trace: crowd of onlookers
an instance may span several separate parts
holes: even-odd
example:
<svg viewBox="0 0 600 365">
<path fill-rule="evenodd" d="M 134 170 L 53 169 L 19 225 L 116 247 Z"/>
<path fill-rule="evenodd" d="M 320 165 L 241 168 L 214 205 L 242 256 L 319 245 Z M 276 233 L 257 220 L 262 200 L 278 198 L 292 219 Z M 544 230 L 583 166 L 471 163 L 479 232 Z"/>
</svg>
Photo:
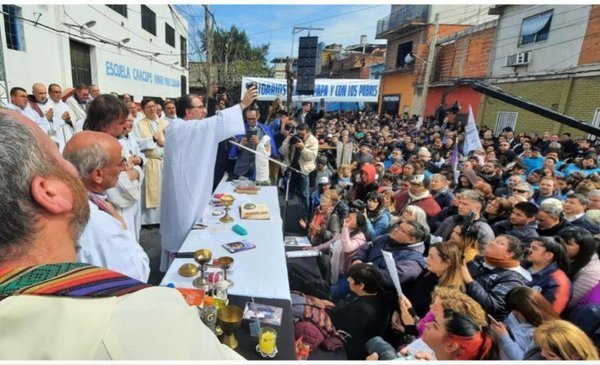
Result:
<svg viewBox="0 0 600 365">
<path fill-rule="evenodd" d="M 399 357 L 450 360 L 502 359 L 507 360 L 540 359 L 599 360 L 596 346 L 600 345 L 600 262 L 598 258 L 600 223 L 600 171 L 595 140 L 564 133 L 518 133 L 508 128 L 495 135 L 492 129 L 480 127 L 480 147 L 464 152 L 465 125 L 455 121 L 453 115 L 419 121 L 416 117 L 351 112 L 325 114 L 315 121 L 313 132 L 320 144 L 310 197 L 310 217 L 301 222 L 313 246 L 307 249 L 320 250 L 318 273 L 308 274 L 303 264 L 289 263 L 291 287 L 311 297 L 323 308 L 338 332 L 329 336 L 345 337 L 344 346 L 350 359 L 390 359 Z M 384 258 L 385 250 L 392 255 L 403 293 L 399 297 Z M 304 324 L 311 319 L 302 317 L 301 333 L 311 333 Z"/>
<path fill-rule="evenodd" d="M 598 257 L 600 226 L 600 171 L 595 140 L 564 133 L 518 133 L 508 128 L 497 133 L 483 126 L 479 131 L 481 147 L 465 149 L 465 126 L 452 115 L 425 118 L 358 112 L 315 113 L 307 102 L 294 114 L 272 107 L 264 118 L 255 106 L 244 110 L 246 133 L 236 137 L 237 142 L 264 155 L 259 157 L 224 140 L 218 147 L 213 190 L 225 175 L 230 179 L 245 177 L 262 184 L 284 185 L 289 178 L 291 191 L 299 197 L 306 214 L 297 224 L 305 230 L 314 250 L 320 251 L 316 273 L 289 261 L 291 289 L 300 290 L 293 303 L 317 309 L 300 313 L 296 329 L 313 346 L 344 347 L 349 359 L 434 358 L 440 360 L 510 359 L 597 360 L 600 341 L 600 261 Z M 129 249 L 130 258 L 123 260 L 123 251 L 100 254 L 108 226 L 98 222 L 96 231 L 82 233 L 97 244 L 92 251 L 80 250 L 79 260 L 108 267 L 145 281 L 149 274 L 149 259 L 139 246 L 139 226 L 160 223 L 160 189 L 166 130 L 170 120 L 202 119 L 228 107 L 228 100 L 211 85 L 207 97 L 190 96 L 174 101 L 149 98 L 135 104 L 130 95 L 101 94 L 97 86 L 78 86 L 66 95 L 58 84 L 33 84 L 31 97 L 24 88 L 12 88 L 8 107 L 32 119 L 46 132 L 78 170 L 88 192 L 93 215 L 107 213 L 116 219 L 114 231 L 129 231 L 120 238 Z M 102 132 L 115 138 L 106 141 L 105 160 L 81 157 L 94 134 L 78 134 L 81 130 Z M 104 170 L 114 162 L 114 176 L 90 176 L 89 171 Z M 292 167 L 287 171 L 264 158 L 266 154 Z M 392 259 L 399 277 L 391 277 L 385 257 Z M 94 261 L 100 257 L 116 259 L 112 264 Z M 394 282 L 399 281 L 402 293 L 398 293 Z"/>
</svg>

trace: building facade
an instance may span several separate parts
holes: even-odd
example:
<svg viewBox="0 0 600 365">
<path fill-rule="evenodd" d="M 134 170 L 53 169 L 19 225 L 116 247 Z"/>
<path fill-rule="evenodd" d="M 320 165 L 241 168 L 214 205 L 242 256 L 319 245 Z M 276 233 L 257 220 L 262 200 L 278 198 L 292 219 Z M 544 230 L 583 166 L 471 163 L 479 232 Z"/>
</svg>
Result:
<svg viewBox="0 0 600 365">
<path fill-rule="evenodd" d="M 438 15 L 438 24 L 437 37 L 440 39 L 467 28 L 474 24 L 478 24 L 495 19 L 497 16 L 488 14 L 489 5 L 392 5 L 390 15 L 378 21 L 377 26 L 376 39 L 387 39 L 387 50 L 381 86 L 380 112 L 388 112 L 393 114 L 414 113 L 424 104 L 422 83 L 424 79 L 429 51 L 429 46 L 434 38 L 435 30 L 434 24 L 436 15 Z"/>
<path fill-rule="evenodd" d="M 188 23 L 171 5 L 142 5 L 138 4 L 108 5 L 95 4 L 85 5 L 28 5 L 10 4 L 1 6 L 4 20 L 0 26 L 1 37 L 2 75 L 2 101 L 7 100 L 10 87 L 21 86 L 30 92 L 33 82 L 58 83 L 65 89 L 80 84 L 97 84 L 103 93 L 111 92 L 132 94 L 137 101 L 144 96 L 175 97 L 188 92 L 188 50 L 187 39 Z"/>
<path fill-rule="evenodd" d="M 509 93 L 527 100 L 589 123 L 600 124 L 600 55 L 600 6 L 588 4 L 567 5 L 497 6 L 490 11 L 500 14 L 489 75 L 489 82 Z M 496 132 L 508 126 L 519 132 L 541 132 L 549 131 L 555 133 L 569 132 L 576 135 L 584 135 L 582 132 L 508 104 L 486 97 L 482 109 L 480 122 L 489 126 L 496 126 Z"/>
</svg>

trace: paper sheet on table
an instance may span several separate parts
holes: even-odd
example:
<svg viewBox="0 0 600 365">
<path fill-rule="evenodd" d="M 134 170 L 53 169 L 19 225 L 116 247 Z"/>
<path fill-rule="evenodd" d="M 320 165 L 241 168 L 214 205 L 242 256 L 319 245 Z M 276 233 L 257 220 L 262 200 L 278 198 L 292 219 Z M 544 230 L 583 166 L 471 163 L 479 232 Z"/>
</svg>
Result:
<svg viewBox="0 0 600 365">
<path fill-rule="evenodd" d="M 434 351 L 421 339 L 417 339 L 411 343 L 406 346 L 406 347 L 412 354 L 416 354 L 418 352 L 425 352 L 434 356 L 435 357 Z"/>
<path fill-rule="evenodd" d="M 311 257 L 313 257 L 320 256 L 321 252 L 317 250 L 300 250 L 298 251 L 289 251 L 285 253 L 286 257 L 289 258 Z"/>
<path fill-rule="evenodd" d="M 383 257 L 395 288 L 396 288 L 398 296 L 402 297 L 403 295 L 400 282 L 399 279 L 395 261 L 391 253 L 386 251 L 382 251 Z"/>
<path fill-rule="evenodd" d="M 293 246 L 291 247 L 298 246 L 303 246 L 310 247 L 311 245 L 310 241 L 309 241 L 308 237 L 304 236 L 286 236 L 284 239 L 285 246 Z"/>
</svg>

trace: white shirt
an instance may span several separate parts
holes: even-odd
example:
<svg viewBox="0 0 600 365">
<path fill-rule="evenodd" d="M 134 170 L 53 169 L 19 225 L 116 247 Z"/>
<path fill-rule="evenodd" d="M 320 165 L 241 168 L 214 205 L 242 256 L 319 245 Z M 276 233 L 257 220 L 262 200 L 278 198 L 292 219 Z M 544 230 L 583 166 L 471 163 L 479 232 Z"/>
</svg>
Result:
<svg viewBox="0 0 600 365">
<path fill-rule="evenodd" d="M 219 142 L 233 136 L 245 133 L 242 112 L 239 104 L 218 113 L 214 116 L 203 120 L 192 120 L 188 121 L 176 120 L 166 128 L 165 154 L 163 170 L 163 180 L 161 196 L 161 222 L 160 229 L 162 246 L 164 250 L 171 252 L 177 252 L 192 228 L 193 224 L 199 221 L 210 199 L 214 174 L 214 167 Z"/>
<path fill-rule="evenodd" d="M 77 254 L 79 262 L 105 267 L 144 282 L 147 282 L 150 273 L 149 258 L 145 252 L 128 230 L 122 228 L 121 223 L 116 219 L 107 213 L 99 209 L 93 202 L 89 201 L 90 211 L 90 219 L 78 241 L 80 249 Z"/>
<path fill-rule="evenodd" d="M 72 97 L 67 98 L 66 103 L 70 109 L 73 113 L 71 116 L 72 120 L 75 119 L 73 120 L 85 119 L 87 115 L 87 110 L 86 112 L 85 106 L 78 103 L 74 96 L 70 96 Z"/>
<path fill-rule="evenodd" d="M 40 117 L 38 113 L 34 109 L 30 107 L 28 102 L 25 108 L 21 108 L 9 102 L 6 104 L 6 108 L 14 110 L 25 116 L 38 124 L 42 130 L 47 133 L 50 129 L 50 124 L 45 117 Z"/>
<path fill-rule="evenodd" d="M 159 360 L 163 361 L 184 360 L 244 360 L 237 353 L 219 342 L 218 338 L 201 322 L 197 307 L 189 306 L 177 290 L 163 287 L 152 287 L 118 297 L 100 298 L 78 298 L 32 295 L 15 295 L 0 301 L 0 312 L 2 319 L 0 330 L 0 358 L 14 360 L 106 360 Z"/>
<path fill-rule="evenodd" d="M 586 214 L 584 213 L 579 213 L 581 214 L 577 214 L 573 216 L 571 216 L 569 217 L 565 215 L 565 219 L 569 222 L 572 222 L 584 216 Z"/>
</svg>

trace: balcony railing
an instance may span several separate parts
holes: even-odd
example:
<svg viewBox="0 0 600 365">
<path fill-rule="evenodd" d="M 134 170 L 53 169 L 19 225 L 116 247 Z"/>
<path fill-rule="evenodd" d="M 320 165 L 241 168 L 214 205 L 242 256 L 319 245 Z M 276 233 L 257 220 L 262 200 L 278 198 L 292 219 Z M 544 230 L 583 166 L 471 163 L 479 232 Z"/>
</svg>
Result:
<svg viewBox="0 0 600 365">
<path fill-rule="evenodd" d="M 379 20 L 377 24 L 377 36 L 381 34 L 400 27 L 403 24 L 412 21 L 417 21 L 426 22 L 428 14 L 428 5 L 408 5 L 384 18 Z"/>
</svg>

